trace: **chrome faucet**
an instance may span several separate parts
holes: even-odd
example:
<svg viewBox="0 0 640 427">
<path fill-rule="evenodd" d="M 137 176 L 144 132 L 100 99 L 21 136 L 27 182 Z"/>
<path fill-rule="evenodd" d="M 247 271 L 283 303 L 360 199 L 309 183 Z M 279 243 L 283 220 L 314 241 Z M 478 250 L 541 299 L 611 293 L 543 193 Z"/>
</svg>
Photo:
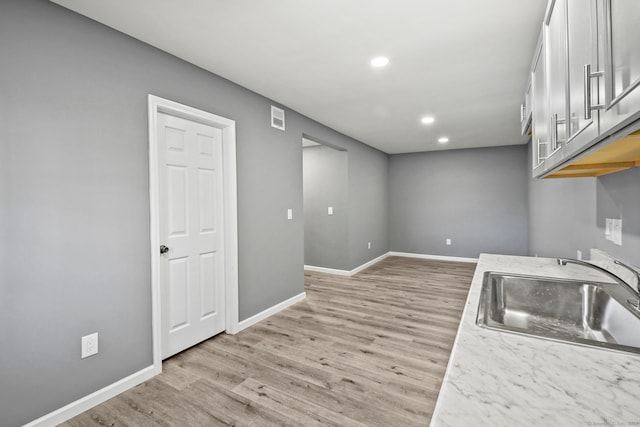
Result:
<svg viewBox="0 0 640 427">
<path fill-rule="evenodd" d="M 557 258 L 557 263 L 563 266 L 569 263 L 581 265 L 594 269 L 603 273 L 613 279 L 620 284 L 625 286 L 632 290 L 633 293 L 640 298 L 640 272 L 625 264 L 618 260 L 614 260 L 614 263 L 621 266 L 626 268 L 633 272 L 637 280 L 636 288 L 633 287 L 618 276 L 611 272 L 599 266 L 585 261 L 572 259 Z M 640 304 L 640 301 L 637 303 Z"/>
<path fill-rule="evenodd" d="M 637 269 L 631 266 L 626 264 L 621 261 L 616 259 L 614 262 L 616 265 L 620 265 L 628 270 L 633 273 L 633 274 L 636 279 L 636 290 L 639 295 L 640 293 L 640 271 Z"/>
</svg>

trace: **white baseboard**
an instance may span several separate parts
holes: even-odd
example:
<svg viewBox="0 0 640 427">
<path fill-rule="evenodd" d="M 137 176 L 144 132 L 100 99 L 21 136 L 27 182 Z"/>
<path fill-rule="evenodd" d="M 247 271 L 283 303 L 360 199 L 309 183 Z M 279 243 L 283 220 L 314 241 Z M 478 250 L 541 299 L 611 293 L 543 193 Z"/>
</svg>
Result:
<svg viewBox="0 0 640 427">
<path fill-rule="evenodd" d="M 324 273 L 345 276 L 350 276 L 350 271 L 337 269 L 307 265 L 304 265 L 304 270 L 309 271 Z"/>
<path fill-rule="evenodd" d="M 391 254 L 388 252 L 367 262 L 357 267 L 352 270 L 342 270 L 308 265 L 304 265 L 304 270 L 324 273 L 345 276 L 352 276 L 367 268 L 388 257 Z"/>
<path fill-rule="evenodd" d="M 22 427 L 54 427 L 108 400 L 125 391 L 130 389 L 160 373 L 154 366 L 150 366 L 135 373 L 71 403 L 65 406 L 39 418 Z"/>
<path fill-rule="evenodd" d="M 477 263 L 479 258 L 455 257 L 424 254 L 398 252 L 388 252 L 352 270 L 344 270 L 322 267 L 308 265 L 304 265 L 304 270 L 309 271 L 331 274 L 343 276 L 352 276 L 390 256 L 406 257 L 456 262 Z"/>
<path fill-rule="evenodd" d="M 304 300 L 306 297 L 306 292 L 302 292 L 302 293 L 290 298 L 267 309 L 240 322 L 239 321 L 237 333 L 251 326 L 288 307 L 294 304 Z"/>
<path fill-rule="evenodd" d="M 161 364 L 159 367 L 151 366 L 143 369 L 106 387 L 39 418 L 22 427 L 54 427 L 116 396 L 121 393 L 130 389 L 145 381 L 150 379 L 161 372 Z M 239 323 L 237 331 L 238 332 L 306 298 L 306 293 L 304 292 L 259 313 Z"/>
<path fill-rule="evenodd" d="M 422 254 L 411 253 L 399 252 L 389 252 L 389 256 L 407 257 L 412 258 L 417 258 L 434 260 L 449 261 L 456 262 L 477 263 L 479 258 L 456 257 Z"/>
<path fill-rule="evenodd" d="M 53 427 L 74 417 L 145 381 L 150 379 L 161 372 L 161 367 L 150 366 L 105 387 L 95 392 L 41 417 L 22 427 Z M 398 252 L 388 252 L 350 271 L 304 265 L 305 270 L 348 276 L 352 276 L 378 262 L 390 256 L 406 257 L 448 261 L 476 263 L 479 259 L 475 258 L 454 257 Z M 290 306 L 305 299 L 307 294 L 303 292 L 238 323 L 238 332 L 249 327 Z"/>
<path fill-rule="evenodd" d="M 357 267 L 349 272 L 350 274 L 348 275 L 352 276 L 381 261 L 386 258 L 390 256 L 389 252 L 386 253 L 365 263 L 358 267 Z"/>
</svg>

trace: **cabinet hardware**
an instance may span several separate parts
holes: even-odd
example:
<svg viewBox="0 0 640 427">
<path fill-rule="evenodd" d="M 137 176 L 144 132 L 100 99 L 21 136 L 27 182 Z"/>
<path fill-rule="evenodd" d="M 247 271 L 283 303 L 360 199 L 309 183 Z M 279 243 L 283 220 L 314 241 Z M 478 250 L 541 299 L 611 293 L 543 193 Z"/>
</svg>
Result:
<svg viewBox="0 0 640 427">
<path fill-rule="evenodd" d="M 566 119 L 558 119 L 558 115 L 553 113 L 552 118 L 552 126 L 553 136 L 552 140 L 553 144 L 553 148 L 554 152 L 560 145 L 560 143 L 558 140 L 558 125 L 560 124 L 564 124 L 566 123 Z"/>
<path fill-rule="evenodd" d="M 592 96 L 592 92 L 591 79 L 604 76 L 604 72 L 602 71 L 591 72 L 591 64 L 585 64 L 584 67 L 584 116 L 585 120 L 590 120 L 592 117 L 592 110 L 604 108 L 604 104 L 592 105 L 591 100 Z"/>
</svg>

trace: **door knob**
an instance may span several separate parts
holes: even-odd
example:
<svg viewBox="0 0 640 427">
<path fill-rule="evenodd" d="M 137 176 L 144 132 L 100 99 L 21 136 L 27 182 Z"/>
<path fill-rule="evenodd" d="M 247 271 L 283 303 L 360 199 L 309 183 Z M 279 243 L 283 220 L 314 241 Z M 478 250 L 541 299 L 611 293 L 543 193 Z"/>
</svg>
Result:
<svg viewBox="0 0 640 427">
<path fill-rule="evenodd" d="M 166 245 L 161 245 L 160 248 L 160 254 L 164 254 L 168 252 L 169 251 L 169 247 L 165 246 Z"/>
</svg>

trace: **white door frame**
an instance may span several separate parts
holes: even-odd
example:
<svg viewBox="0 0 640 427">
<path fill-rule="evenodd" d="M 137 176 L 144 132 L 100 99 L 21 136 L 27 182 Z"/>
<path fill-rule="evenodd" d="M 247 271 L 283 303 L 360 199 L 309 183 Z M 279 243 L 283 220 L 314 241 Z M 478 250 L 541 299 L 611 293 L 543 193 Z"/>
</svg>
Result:
<svg viewBox="0 0 640 427">
<path fill-rule="evenodd" d="M 148 99 L 149 131 L 149 178 L 150 212 L 151 268 L 152 302 L 153 364 L 155 373 L 160 373 L 162 369 L 161 342 L 161 301 L 160 282 L 159 199 L 158 142 L 157 118 L 159 113 L 167 114 L 222 129 L 224 228 L 225 273 L 225 329 L 227 333 L 233 334 L 239 331 L 238 285 L 238 252 L 236 152 L 235 121 L 149 94 Z"/>
</svg>

